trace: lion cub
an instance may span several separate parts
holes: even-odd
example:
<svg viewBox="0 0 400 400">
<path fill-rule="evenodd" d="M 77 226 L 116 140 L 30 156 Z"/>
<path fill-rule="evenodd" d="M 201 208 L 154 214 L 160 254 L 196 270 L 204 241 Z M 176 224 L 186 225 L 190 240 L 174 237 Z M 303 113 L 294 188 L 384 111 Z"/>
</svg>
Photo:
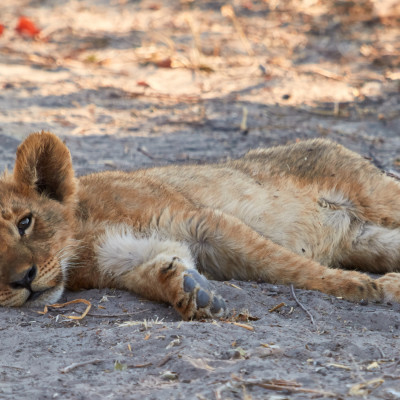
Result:
<svg viewBox="0 0 400 400">
<path fill-rule="evenodd" d="M 169 302 L 186 319 L 223 316 L 227 312 L 224 300 L 212 291 L 205 276 L 217 280 L 244 279 L 294 285 L 299 288 L 315 290 L 352 300 L 400 301 L 400 274 L 393 271 L 400 271 L 400 185 L 361 157 L 337 144 L 317 139 L 291 145 L 251 151 L 240 159 L 217 164 L 161 167 L 130 172 L 106 172 L 75 178 L 68 149 L 54 134 L 43 132 L 30 135 L 19 147 L 13 174 L 4 173 L 0 181 L 0 304 L 5 306 L 40 305 L 57 301 L 65 287 L 70 289 L 111 287 L 130 290 L 152 300 Z M 348 268 L 385 274 L 377 280 Z"/>
</svg>

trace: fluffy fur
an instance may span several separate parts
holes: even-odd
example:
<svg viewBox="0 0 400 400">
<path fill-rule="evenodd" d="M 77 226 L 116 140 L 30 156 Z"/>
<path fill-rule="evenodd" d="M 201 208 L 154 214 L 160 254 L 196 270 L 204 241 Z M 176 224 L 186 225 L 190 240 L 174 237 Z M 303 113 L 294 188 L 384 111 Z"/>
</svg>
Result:
<svg viewBox="0 0 400 400">
<path fill-rule="evenodd" d="M 185 319 L 220 316 L 225 313 L 223 302 L 210 288 L 206 280 L 195 272 L 195 268 L 209 278 L 222 280 L 234 278 L 295 285 L 296 287 L 320 291 L 350 300 L 400 301 L 400 235 L 400 185 L 360 156 L 335 143 L 318 139 L 285 146 L 251 151 L 241 159 L 210 165 L 170 166 L 129 172 L 106 172 L 75 178 L 68 149 L 54 134 L 43 132 L 30 135 L 18 148 L 13 174 L 5 173 L 0 180 L 0 304 L 5 306 L 38 305 L 57 301 L 64 287 L 72 289 L 107 287 L 127 289 L 153 300 L 170 302 Z M 385 274 L 376 281 L 359 270 Z"/>
</svg>

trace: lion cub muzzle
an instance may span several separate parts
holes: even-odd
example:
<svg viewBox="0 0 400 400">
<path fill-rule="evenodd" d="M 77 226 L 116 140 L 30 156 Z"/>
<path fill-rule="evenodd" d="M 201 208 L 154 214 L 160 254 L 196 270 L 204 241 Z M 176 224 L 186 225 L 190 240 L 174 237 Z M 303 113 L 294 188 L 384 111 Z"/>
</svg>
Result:
<svg viewBox="0 0 400 400">
<path fill-rule="evenodd" d="M 28 270 L 24 272 L 22 279 L 17 280 L 10 283 L 10 287 L 13 289 L 25 289 L 29 291 L 29 295 L 26 301 L 33 301 L 39 298 L 47 290 L 33 290 L 31 285 L 38 273 L 38 270 L 35 264 L 28 269 Z"/>
<path fill-rule="evenodd" d="M 57 267 L 58 263 L 55 259 L 40 268 L 35 265 L 33 265 L 17 275 L 11 276 L 8 284 L 2 286 L 0 293 L 0 305 L 5 306 L 20 306 L 24 305 L 31 306 L 35 306 L 49 304 L 58 300 L 62 293 L 64 288 L 62 273 Z"/>
<path fill-rule="evenodd" d="M 14 289 L 20 289 L 24 288 L 30 290 L 32 293 L 31 285 L 37 274 L 37 269 L 36 265 L 32 265 L 27 271 L 24 271 L 22 279 L 17 280 L 10 283 L 11 288 Z"/>
</svg>

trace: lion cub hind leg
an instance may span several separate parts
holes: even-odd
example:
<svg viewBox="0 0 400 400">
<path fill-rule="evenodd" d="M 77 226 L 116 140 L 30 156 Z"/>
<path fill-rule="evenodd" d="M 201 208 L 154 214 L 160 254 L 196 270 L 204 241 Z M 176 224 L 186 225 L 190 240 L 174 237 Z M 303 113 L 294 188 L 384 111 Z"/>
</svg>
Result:
<svg viewBox="0 0 400 400">
<path fill-rule="evenodd" d="M 155 234 L 149 237 L 138 237 L 127 229 L 123 228 L 119 230 L 114 229 L 107 231 L 97 247 L 99 268 L 103 278 L 104 286 L 111 284 L 118 288 L 132 291 L 150 300 L 168 302 L 176 309 L 185 320 L 224 316 L 227 311 L 224 300 L 213 291 L 209 282 L 196 270 L 192 255 L 188 247 L 185 243 L 164 239 Z"/>
<path fill-rule="evenodd" d="M 400 302 L 400 273 L 396 273 L 388 273 L 377 279 L 377 282 L 381 288 L 383 295 L 383 300 L 389 302 L 393 301 L 396 302 Z"/>
</svg>

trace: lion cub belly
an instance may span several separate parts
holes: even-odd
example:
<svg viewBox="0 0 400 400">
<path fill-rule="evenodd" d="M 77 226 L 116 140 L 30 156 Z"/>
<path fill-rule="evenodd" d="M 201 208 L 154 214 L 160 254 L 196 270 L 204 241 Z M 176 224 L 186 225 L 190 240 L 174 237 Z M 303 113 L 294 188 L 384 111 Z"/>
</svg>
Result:
<svg viewBox="0 0 400 400">
<path fill-rule="evenodd" d="M 316 184 L 301 184 L 294 178 L 276 179 L 265 176 L 259 180 L 254 179 L 252 175 L 227 167 L 214 168 L 206 166 L 204 167 L 160 170 L 163 182 L 168 183 L 197 206 L 217 209 L 239 219 L 263 236 L 280 245 L 296 253 L 315 260 L 325 265 L 338 265 L 341 261 L 342 253 L 346 251 L 361 228 L 356 210 L 351 201 L 338 190 L 320 189 Z"/>
<path fill-rule="evenodd" d="M 243 221 L 263 236 L 284 247 L 296 253 L 315 260 L 325 265 L 337 266 L 341 263 L 343 255 L 351 248 L 352 242 L 362 228 L 362 224 L 358 218 L 357 213 L 350 202 L 340 193 L 334 191 L 320 192 L 311 189 L 297 192 L 273 191 L 267 194 L 253 193 L 254 197 L 248 199 L 242 198 L 236 198 L 216 205 L 225 212 L 237 217 Z"/>
</svg>

